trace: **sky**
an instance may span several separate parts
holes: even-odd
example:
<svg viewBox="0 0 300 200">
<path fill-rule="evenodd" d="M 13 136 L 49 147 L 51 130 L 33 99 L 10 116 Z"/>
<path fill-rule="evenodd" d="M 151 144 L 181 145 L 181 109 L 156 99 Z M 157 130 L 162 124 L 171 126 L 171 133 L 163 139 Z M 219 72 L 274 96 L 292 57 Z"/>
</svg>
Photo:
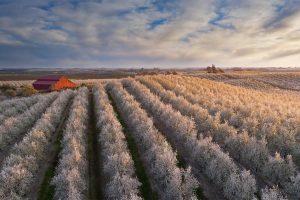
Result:
<svg viewBox="0 0 300 200">
<path fill-rule="evenodd" d="M 104 67 L 114 68 L 123 67 L 205 67 L 212 64 L 221 67 L 300 67 L 300 0 L 81 0 L 0 0 L 0 68 L 21 68 L 42 67 L 46 68 L 67 67 L 89 68 Z"/>
</svg>

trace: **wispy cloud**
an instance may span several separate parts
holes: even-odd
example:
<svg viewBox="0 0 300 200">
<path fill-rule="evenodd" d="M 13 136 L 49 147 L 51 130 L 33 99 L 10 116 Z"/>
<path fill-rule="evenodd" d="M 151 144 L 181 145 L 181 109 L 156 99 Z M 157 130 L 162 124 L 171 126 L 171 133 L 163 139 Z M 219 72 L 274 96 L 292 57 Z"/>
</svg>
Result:
<svg viewBox="0 0 300 200">
<path fill-rule="evenodd" d="M 284 0 L 277 4 L 275 4 L 274 3 L 273 8 L 275 11 L 274 15 L 266 22 L 265 27 L 268 28 L 279 28 L 286 27 L 289 21 L 289 18 L 291 18 L 298 14 L 300 11 L 300 0 Z"/>
<path fill-rule="evenodd" d="M 0 67 L 26 67 L 30 66 L 41 67 L 96 67 L 169 66 L 205 66 L 212 63 L 225 66 L 239 66 L 244 65 L 259 66 L 263 65 L 274 66 L 278 64 L 295 65 L 300 61 L 299 50 L 294 48 L 300 44 L 300 33 L 298 23 L 300 19 L 300 0 L 247 0 L 243 1 L 235 0 L 132 0 L 128 1 L 108 0 L 34 0 L 28 1 L 18 0 L 0 1 Z"/>
</svg>

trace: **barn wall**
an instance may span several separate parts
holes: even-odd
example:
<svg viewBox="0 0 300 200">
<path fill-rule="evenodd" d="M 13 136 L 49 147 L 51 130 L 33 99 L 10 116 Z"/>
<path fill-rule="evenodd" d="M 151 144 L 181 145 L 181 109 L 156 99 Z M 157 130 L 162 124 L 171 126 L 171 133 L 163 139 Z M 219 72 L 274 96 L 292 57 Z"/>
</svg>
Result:
<svg viewBox="0 0 300 200">
<path fill-rule="evenodd" d="M 55 90 L 59 90 L 65 88 L 74 88 L 78 86 L 74 83 L 68 80 L 67 78 L 63 77 L 61 79 L 54 84 L 52 85 L 52 89 Z"/>
<path fill-rule="evenodd" d="M 39 90 L 49 90 L 51 86 L 51 85 L 37 84 L 33 84 L 34 89 Z"/>
</svg>

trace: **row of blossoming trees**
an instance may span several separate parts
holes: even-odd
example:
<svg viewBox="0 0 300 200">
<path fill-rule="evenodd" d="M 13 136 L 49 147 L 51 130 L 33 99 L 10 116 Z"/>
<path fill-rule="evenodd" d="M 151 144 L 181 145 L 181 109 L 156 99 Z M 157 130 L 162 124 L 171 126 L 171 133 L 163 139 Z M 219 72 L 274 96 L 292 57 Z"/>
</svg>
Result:
<svg viewBox="0 0 300 200">
<path fill-rule="evenodd" d="M 251 200 L 258 199 L 269 200 L 300 199 L 300 177 L 296 160 L 299 153 L 296 140 L 298 116 L 296 111 L 300 106 L 292 101 L 294 97 L 285 97 L 273 94 L 274 103 L 269 102 L 264 94 L 229 86 L 211 81 L 179 76 L 155 76 L 133 79 L 125 79 L 95 86 L 91 92 L 84 87 L 74 91 L 68 90 L 30 97 L 0 102 L 0 146 L 2 151 L 7 153 L 5 158 L 1 160 L 0 179 L 0 199 L 31 199 L 36 183 L 39 183 L 49 157 L 51 146 L 57 138 L 57 132 L 62 123 L 64 124 L 60 143 L 61 147 L 54 175 L 51 179 L 51 184 L 54 188 L 54 199 L 88 199 L 91 182 L 88 154 L 89 143 L 88 136 L 92 117 L 96 120 L 97 154 L 101 162 L 97 169 L 100 173 L 101 182 L 97 186 L 102 193 L 104 199 L 140 199 L 149 198 L 142 189 L 149 181 L 149 192 L 152 197 L 165 200 L 170 199 L 200 199 L 195 191 L 202 187 L 210 188 L 211 192 L 216 192 L 218 197 L 235 200 Z M 94 109 L 95 116 L 91 116 L 90 109 Z M 292 102 L 293 110 L 286 102 Z M 66 113 L 66 121 L 62 120 Z M 144 173 L 144 178 L 140 171 Z"/>
<path fill-rule="evenodd" d="M 194 78 L 178 76 L 158 76 L 150 78 L 139 78 L 140 83 L 135 83 L 148 92 L 146 96 L 152 93 L 157 95 L 163 102 L 170 105 L 184 115 L 193 119 L 196 123 L 196 127 L 198 134 L 210 137 L 225 151 L 239 164 L 254 173 L 255 177 L 269 186 L 278 186 L 277 190 L 286 195 L 292 199 L 299 199 L 300 195 L 300 175 L 298 171 L 297 160 L 299 157 L 299 144 L 297 140 L 298 129 L 297 124 L 299 117 L 298 111 L 299 105 L 295 100 L 294 96 L 283 95 L 279 93 L 264 94 L 264 93 L 231 86 L 211 81 Z M 273 103 L 268 100 L 273 98 Z"/>
</svg>

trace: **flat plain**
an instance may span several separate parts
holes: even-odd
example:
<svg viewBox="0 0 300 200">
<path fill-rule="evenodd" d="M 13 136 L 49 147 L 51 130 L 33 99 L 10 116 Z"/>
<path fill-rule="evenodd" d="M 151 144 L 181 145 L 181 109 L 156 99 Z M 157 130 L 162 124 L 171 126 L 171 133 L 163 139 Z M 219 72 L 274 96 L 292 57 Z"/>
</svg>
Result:
<svg viewBox="0 0 300 200">
<path fill-rule="evenodd" d="M 300 198 L 300 128 L 300 105 L 299 100 L 300 72 L 263 72 L 259 71 L 245 72 L 228 72 L 220 74 L 210 74 L 203 72 L 180 71 L 177 75 L 125 75 L 116 80 L 114 76 L 106 79 L 71 79 L 81 85 L 76 89 L 40 93 L 27 97 L 10 97 L 0 102 L 0 199 L 212 199 L 248 200 L 259 199 L 289 199 L 296 200 Z M 32 84 L 32 80 L 1 81 L 0 85 L 11 85 L 15 87 Z"/>
</svg>

